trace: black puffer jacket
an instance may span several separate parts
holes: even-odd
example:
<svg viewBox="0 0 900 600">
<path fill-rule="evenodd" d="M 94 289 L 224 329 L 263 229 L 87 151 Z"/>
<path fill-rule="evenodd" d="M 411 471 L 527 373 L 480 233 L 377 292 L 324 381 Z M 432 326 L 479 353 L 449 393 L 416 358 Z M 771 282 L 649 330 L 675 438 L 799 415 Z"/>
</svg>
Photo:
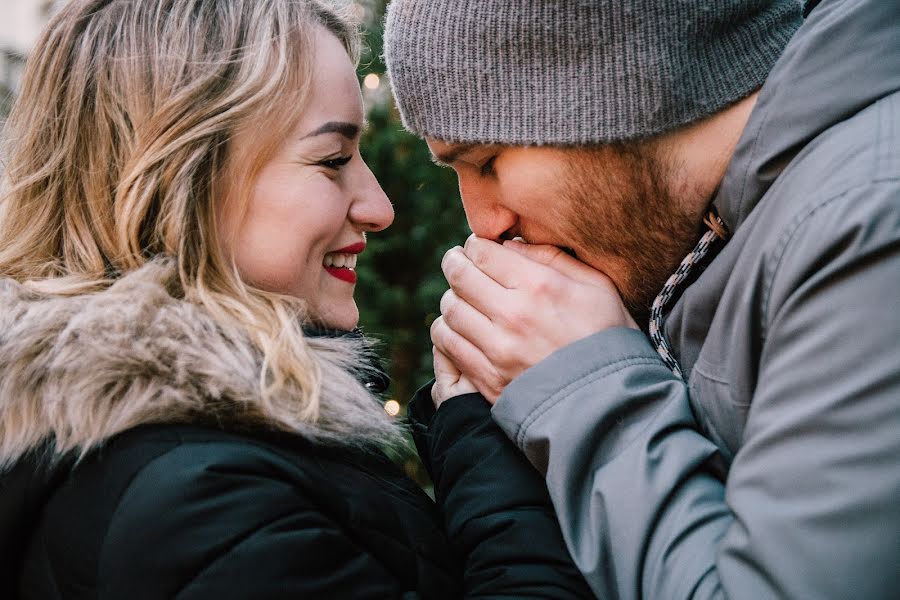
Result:
<svg viewBox="0 0 900 600">
<path fill-rule="evenodd" d="M 512 448 L 496 448 L 501 433 L 485 416 L 487 405 L 477 397 L 455 399 L 440 410 L 442 421 L 432 446 L 443 515 L 431 500 L 392 463 L 379 454 L 316 446 L 297 436 L 261 432 L 236 434 L 195 426 L 143 426 L 120 435 L 75 468 L 62 467 L 66 472 L 48 492 L 39 518 L 21 531 L 17 541 L 25 550 L 18 595 L 24 599 L 85 598 L 427 598 L 504 597 L 569 598 L 590 596 L 568 557 L 540 479 Z"/>
<path fill-rule="evenodd" d="M 487 404 L 477 395 L 449 400 L 436 415 L 429 414 L 426 389 L 417 407 L 414 429 L 435 480 L 437 505 L 367 440 L 350 438 L 345 444 L 322 441 L 342 426 L 339 421 L 291 432 L 261 425 L 229 405 L 241 385 L 222 369 L 242 366 L 229 360 L 250 355 L 243 346 L 231 357 L 226 343 L 218 353 L 196 351 L 219 334 L 195 312 L 175 317 L 170 302 L 142 284 L 140 298 L 126 285 L 103 294 L 124 295 L 108 305 L 126 313 L 117 315 L 90 301 L 76 309 L 49 304 L 16 313 L 17 303 L 34 301 L 0 282 L 0 315 L 0 449 L 15 466 L 0 474 L 0 598 L 46 599 L 277 598 L 569 598 L 590 596 L 569 558 L 542 480 L 491 421 Z M 25 418 L 32 432 L 47 428 L 65 443 L 60 433 L 100 440 L 79 462 L 74 451 L 54 453 L 27 441 L 27 431 L 15 429 Z M 319 340 L 313 347 L 326 371 L 349 358 L 338 340 Z M 54 389 L 71 390 L 72 398 L 50 398 L 45 382 L 53 380 Z M 78 394 L 113 389 L 102 403 Z M 181 423 L 152 424 L 161 415 L 170 415 Z M 330 396 L 323 397 L 323 421 L 328 415 Z M 116 423 L 138 422 L 115 433 Z M 66 323 L 58 330 L 51 325 L 55 317 Z M 37 331 L 45 340 L 24 339 Z M 328 394 L 337 392 L 333 382 L 325 387 Z M 55 401 L 70 409 L 59 412 Z"/>
</svg>

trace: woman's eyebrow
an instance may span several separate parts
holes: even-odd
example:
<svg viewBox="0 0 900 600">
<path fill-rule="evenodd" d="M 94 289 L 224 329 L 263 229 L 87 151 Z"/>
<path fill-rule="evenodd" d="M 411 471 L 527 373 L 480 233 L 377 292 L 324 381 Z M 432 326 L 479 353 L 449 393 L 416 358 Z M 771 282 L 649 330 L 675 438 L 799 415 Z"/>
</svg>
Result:
<svg viewBox="0 0 900 600">
<path fill-rule="evenodd" d="M 350 140 L 355 140 L 360 134 L 362 129 L 360 125 L 346 122 L 331 121 L 322 125 L 312 132 L 300 138 L 305 139 L 325 134 L 333 133 L 337 133 Z"/>
</svg>

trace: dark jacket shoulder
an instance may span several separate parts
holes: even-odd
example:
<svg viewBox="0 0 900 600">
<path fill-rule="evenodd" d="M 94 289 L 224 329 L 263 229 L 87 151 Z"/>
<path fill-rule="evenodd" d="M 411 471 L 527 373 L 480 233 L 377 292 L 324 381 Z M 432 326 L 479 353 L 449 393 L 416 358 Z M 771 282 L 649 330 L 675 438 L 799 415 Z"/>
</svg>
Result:
<svg viewBox="0 0 900 600">
<path fill-rule="evenodd" d="M 22 589 L 24 598 L 76 597 L 91 589 L 84 597 L 166 598 L 170 597 L 263 598 L 297 597 L 388 598 L 416 592 L 422 597 L 453 597 L 459 577 L 448 554 L 433 504 L 402 472 L 377 452 L 324 447 L 284 433 L 233 433 L 188 426 L 147 426 L 123 434 L 83 461 L 51 497 L 28 551 L 23 581 L 33 586 L 42 581 L 47 589 Z"/>
</svg>

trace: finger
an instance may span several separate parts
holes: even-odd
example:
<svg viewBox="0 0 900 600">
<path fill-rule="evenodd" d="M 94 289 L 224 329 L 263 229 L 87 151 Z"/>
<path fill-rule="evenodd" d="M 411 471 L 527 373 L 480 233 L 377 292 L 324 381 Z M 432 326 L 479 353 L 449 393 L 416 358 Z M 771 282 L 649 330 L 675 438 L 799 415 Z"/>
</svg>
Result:
<svg viewBox="0 0 900 600">
<path fill-rule="evenodd" d="M 475 386 L 478 391 L 487 397 L 495 397 L 500 393 L 496 390 L 500 389 L 499 378 L 494 368 L 482 352 L 470 342 L 447 326 L 443 318 L 439 317 L 431 326 L 431 338 L 436 349 L 447 357 L 460 372 L 464 376 Z"/>
<path fill-rule="evenodd" d="M 433 359 L 433 368 L 435 379 L 434 385 L 432 386 L 431 393 L 432 400 L 436 408 L 439 408 L 443 401 L 449 397 L 449 392 L 448 388 L 452 381 L 446 371 L 445 362 L 451 364 L 450 360 L 434 346 L 432 347 Z"/>
<path fill-rule="evenodd" d="M 514 240 L 504 241 L 503 247 L 539 264 L 549 267 L 566 276 L 577 281 L 594 284 L 601 283 L 611 283 L 607 275 L 600 271 L 571 256 L 556 246 L 541 244 L 529 244 Z"/>
<path fill-rule="evenodd" d="M 435 346 L 432 347 L 433 356 L 433 363 L 435 378 L 442 381 L 446 381 L 452 383 L 458 380 L 461 376 L 459 369 L 455 366 L 450 358 Z"/>
<path fill-rule="evenodd" d="M 536 269 L 540 270 L 543 266 L 527 256 L 516 252 L 498 243 L 472 235 L 467 240 L 463 250 L 465 255 L 479 270 L 502 286 L 508 289 L 516 289 L 520 288 L 525 277 L 534 277 Z"/>
<path fill-rule="evenodd" d="M 483 370 L 488 361 L 480 349 L 448 326 L 443 317 L 438 317 L 433 323 L 430 330 L 432 342 L 436 349 L 448 357 L 460 372 L 464 374 L 477 377 L 477 371 Z"/>
<path fill-rule="evenodd" d="M 508 302 L 508 290 L 483 272 L 469 259 L 460 247 L 456 247 L 449 250 L 444 256 L 442 263 L 442 269 L 449 284 L 456 294 L 474 307 L 483 314 L 488 316 L 498 314 Z"/>
<path fill-rule="evenodd" d="M 480 349 L 487 350 L 490 341 L 496 334 L 493 324 L 490 319 L 456 294 L 451 288 L 441 297 L 440 308 L 441 314 L 445 322 L 452 330 L 461 335 Z"/>
<path fill-rule="evenodd" d="M 435 385 L 432 389 L 432 398 L 435 403 L 436 407 L 448 398 L 478 391 L 475 387 L 465 378 L 448 357 L 435 347 L 433 347 L 433 360 L 435 375 Z"/>
</svg>

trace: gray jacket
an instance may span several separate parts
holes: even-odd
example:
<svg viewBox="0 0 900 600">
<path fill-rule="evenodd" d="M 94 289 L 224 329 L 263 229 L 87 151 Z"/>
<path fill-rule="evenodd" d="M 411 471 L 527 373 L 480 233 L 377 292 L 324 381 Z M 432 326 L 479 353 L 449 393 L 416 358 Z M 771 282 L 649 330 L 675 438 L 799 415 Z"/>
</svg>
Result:
<svg viewBox="0 0 900 600">
<path fill-rule="evenodd" d="M 793 38 L 766 83 L 714 203 L 734 235 L 709 266 L 683 294 L 667 319 L 666 330 L 687 382 L 671 374 L 642 333 L 621 328 L 602 332 L 563 348 L 511 382 L 492 411 L 495 419 L 546 478 L 571 552 L 599 598 L 900 599 L 900 12 L 899 0 L 824 1 L 817 7 Z"/>
</svg>

